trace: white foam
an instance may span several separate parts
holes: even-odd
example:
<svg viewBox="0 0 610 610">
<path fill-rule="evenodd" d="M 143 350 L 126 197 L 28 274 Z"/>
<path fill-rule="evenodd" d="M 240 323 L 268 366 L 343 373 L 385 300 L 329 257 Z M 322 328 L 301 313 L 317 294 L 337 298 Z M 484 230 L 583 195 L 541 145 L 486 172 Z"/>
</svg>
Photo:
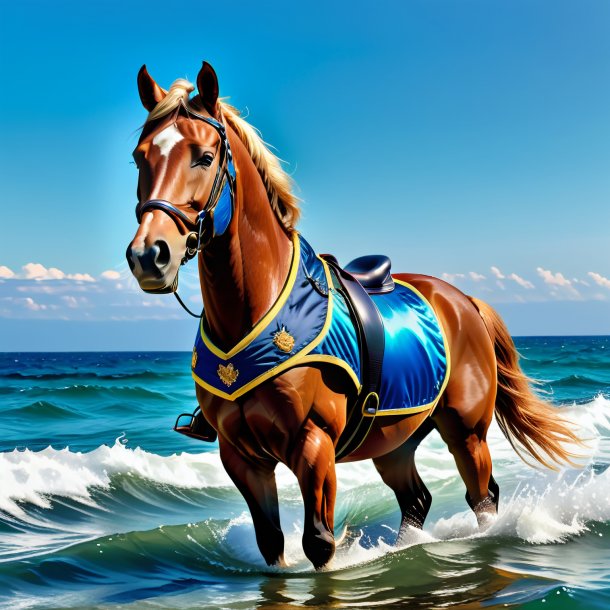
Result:
<svg viewBox="0 0 610 610">
<path fill-rule="evenodd" d="M 610 469 L 598 474 L 590 466 L 581 471 L 567 469 L 558 473 L 532 469 L 522 462 L 494 423 L 489 434 L 495 476 L 501 487 L 500 515 L 484 533 L 479 532 L 472 512 L 465 507 L 463 484 L 457 473 L 453 460 L 439 436 L 432 433 L 417 452 L 418 469 L 434 496 L 432 511 L 423 534 L 416 534 L 407 544 L 476 536 L 510 535 L 533 543 L 560 542 L 585 530 L 589 521 L 610 521 Z M 0 510 L 18 519 L 33 522 L 24 501 L 48 510 L 51 497 L 68 497 L 86 504 L 93 504 L 92 492 L 94 488 L 109 489 L 114 475 L 129 475 L 174 488 L 229 488 L 238 494 L 223 467 L 217 452 L 160 456 L 138 448 L 132 449 L 118 441 L 112 446 L 102 446 L 88 453 L 48 448 L 36 452 L 28 450 L 0 453 Z M 391 530 L 367 550 L 353 534 L 366 525 L 367 515 L 383 515 L 396 510 L 392 492 L 383 485 L 372 463 L 368 462 L 338 465 L 338 490 L 337 523 L 345 522 L 350 529 L 350 536 L 338 551 L 334 566 L 342 567 L 368 561 L 388 552 L 388 544 L 396 538 Z M 598 395 L 591 403 L 566 408 L 566 414 L 575 421 L 580 435 L 590 439 L 589 463 L 610 463 L 610 400 Z M 291 472 L 282 465 L 277 471 L 286 537 L 287 556 L 298 569 L 310 569 L 301 550 L 302 508 L 299 488 Z M 227 539 L 241 553 L 248 548 L 247 559 L 258 566 L 259 557 L 249 514 L 230 522 L 225 534 Z M 393 515 L 388 524 L 395 525 Z"/>
<path fill-rule="evenodd" d="M 112 476 L 120 474 L 135 476 L 157 483 L 183 488 L 198 489 L 224 487 L 234 488 L 232 481 L 226 473 L 217 452 L 195 454 L 185 453 L 163 456 L 148 452 L 140 448 L 128 448 L 118 438 L 113 446 L 101 446 L 90 452 L 75 452 L 67 448 L 59 450 L 49 447 L 39 451 L 22 450 L 0 453 L 0 509 L 21 518 L 25 513 L 15 502 L 29 502 L 43 508 L 49 508 L 49 496 L 69 497 L 88 503 L 91 499 L 91 491 L 94 487 L 108 489 Z M 379 478 L 371 463 L 360 463 L 340 467 L 341 488 L 345 490 L 352 489 L 372 480 L 379 483 Z M 285 466 L 280 465 L 276 472 L 279 486 L 287 489 L 288 496 L 300 493 L 295 476 Z"/>
<path fill-rule="evenodd" d="M 68 449 L 57 450 L 50 447 L 40 451 L 20 450 L 0 454 L 0 509 L 19 517 L 25 514 L 15 501 L 30 502 L 42 508 L 49 508 L 49 496 L 70 497 L 86 502 L 91 500 L 90 490 L 95 487 L 109 488 L 112 475 L 120 474 L 133 475 L 159 483 L 188 488 L 231 486 L 232 482 L 223 469 L 218 455 L 213 453 L 161 456 L 136 448 L 128 448 L 117 439 L 113 446 L 101 446 L 90 452 L 73 452 Z"/>
</svg>

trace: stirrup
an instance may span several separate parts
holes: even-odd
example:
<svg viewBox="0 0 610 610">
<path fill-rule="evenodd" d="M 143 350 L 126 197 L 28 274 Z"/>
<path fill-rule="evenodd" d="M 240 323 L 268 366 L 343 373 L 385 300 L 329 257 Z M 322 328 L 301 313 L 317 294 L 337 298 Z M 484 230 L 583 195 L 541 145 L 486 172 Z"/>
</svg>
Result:
<svg viewBox="0 0 610 610">
<path fill-rule="evenodd" d="M 185 413 L 181 414 L 177 417 L 174 429 L 176 432 L 195 439 L 207 442 L 214 442 L 217 438 L 217 431 L 208 423 L 199 407 L 197 407 L 193 413 Z M 179 425 L 180 420 L 185 417 L 191 418 L 187 425 Z"/>
</svg>

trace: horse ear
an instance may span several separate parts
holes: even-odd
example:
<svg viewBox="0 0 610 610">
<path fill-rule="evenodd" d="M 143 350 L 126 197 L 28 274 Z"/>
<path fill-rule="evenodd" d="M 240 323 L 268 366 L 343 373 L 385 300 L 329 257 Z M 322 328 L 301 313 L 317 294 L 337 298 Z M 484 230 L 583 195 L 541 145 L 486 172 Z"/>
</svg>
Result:
<svg viewBox="0 0 610 610">
<path fill-rule="evenodd" d="M 142 104 L 149 112 L 166 96 L 167 92 L 159 86 L 149 74 L 145 65 L 143 65 L 139 71 L 137 79 L 139 93 Z"/>
<path fill-rule="evenodd" d="M 218 116 L 217 110 L 217 105 L 219 90 L 217 75 L 211 65 L 204 61 L 197 77 L 197 84 L 200 100 L 208 112 L 214 117 Z"/>
</svg>

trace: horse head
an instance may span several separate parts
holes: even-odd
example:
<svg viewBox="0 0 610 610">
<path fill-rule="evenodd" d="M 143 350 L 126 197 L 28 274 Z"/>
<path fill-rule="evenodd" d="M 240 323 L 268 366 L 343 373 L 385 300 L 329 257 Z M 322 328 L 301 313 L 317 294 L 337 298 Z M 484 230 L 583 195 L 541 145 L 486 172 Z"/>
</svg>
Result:
<svg viewBox="0 0 610 610">
<path fill-rule="evenodd" d="M 126 257 L 131 270 L 143 291 L 164 293 L 176 291 L 180 265 L 193 257 L 210 236 L 221 234 L 227 229 L 233 214 L 233 191 L 235 171 L 218 101 L 218 79 L 212 67 L 205 61 L 197 77 L 198 95 L 189 101 L 189 95 L 195 88 L 185 80 L 177 79 L 167 92 L 155 82 L 143 65 L 138 75 L 138 87 L 142 104 L 149 112 L 133 156 L 139 171 L 136 214 L 139 224 L 138 230 L 127 248 Z"/>
</svg>

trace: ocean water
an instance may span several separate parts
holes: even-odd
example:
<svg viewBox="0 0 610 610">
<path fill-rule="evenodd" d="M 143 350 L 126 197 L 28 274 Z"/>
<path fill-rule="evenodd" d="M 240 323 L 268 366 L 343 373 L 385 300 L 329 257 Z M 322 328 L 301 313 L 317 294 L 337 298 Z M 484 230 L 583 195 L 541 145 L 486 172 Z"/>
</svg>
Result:
<svg viewBox="0 0 610 610">
<path fill-rule="evenodd" d="M 329 569 L 316 573 L 301 552 L 302 504 L 295 478 L 284 466 L 277 469 L 288 569 L 269 569 L 259 555 L 247 506 L 221 467 L 217 446 L 190 440 L 171 431 L 176 415 L 196 407 L 188 353 L 104 353 L 0 354 L 0 606 L 14 608 L 376 608 L 610 608 L 610 337 L 516 339 L 526 372 L 542 381 L 540 388 L 570 418 L 588 444 L 580 469 L 567 468 L 554 472 L 528 466 L 519 459 L 494 423 L 489 434 L 495 474 L 501 490 L 499 517 L 482 533 L 464 499 L 464 487 L 449 453 L 436 432 L 430 435 L 416 453 L 419 470 L 434 498 L 425 528 L 400 548 L 393 546 L 400 515 L 392 492 L 382 484 L 370 461 L 338 466 L 337 532 L 346 534 Z"/>
</svg>

